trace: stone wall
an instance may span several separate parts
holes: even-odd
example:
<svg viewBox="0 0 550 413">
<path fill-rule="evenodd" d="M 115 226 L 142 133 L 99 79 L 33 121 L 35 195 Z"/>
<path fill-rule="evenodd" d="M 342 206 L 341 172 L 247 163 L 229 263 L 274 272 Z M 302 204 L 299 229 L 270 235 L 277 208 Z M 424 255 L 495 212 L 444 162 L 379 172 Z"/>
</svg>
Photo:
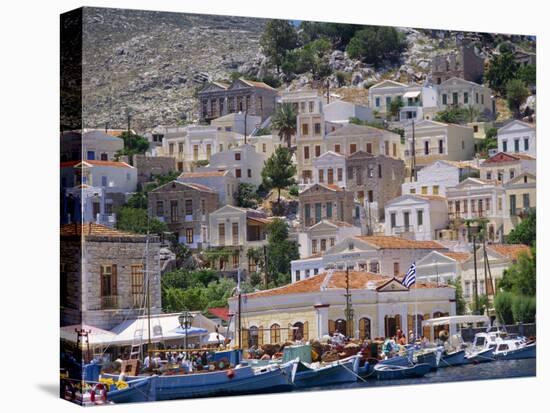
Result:
<svg viewBox="0 0 550 413">
<path fill-rule="evenodd" d="M 155 175 L 165 175 L 176 170 L 176 161 L 174 157 L 164 156 L 158 156 L 154 157 L 143 155 L 133 155 L 132 165 L 138 169 L 138 185 L 140 186 L 147 182 L 152 181 Z"/>
</svg>

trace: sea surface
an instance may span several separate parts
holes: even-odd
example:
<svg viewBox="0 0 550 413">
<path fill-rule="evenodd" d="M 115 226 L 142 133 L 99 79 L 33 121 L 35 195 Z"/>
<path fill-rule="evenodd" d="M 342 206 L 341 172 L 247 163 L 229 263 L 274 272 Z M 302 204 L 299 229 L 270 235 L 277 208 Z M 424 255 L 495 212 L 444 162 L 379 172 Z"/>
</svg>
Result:
<svg viewBox="0 0 550 413">
<path fill-rule="evenodd" d="M 523 360 L 504 360 L 478 364 L 474 364 L 444 368 L 431 372 L 420 378 L 396 380 L 388 380 L 380 381 L 374 378 L 368 379 L 364 382 L 360 380 L 355 383 L 349 383 L 318 387 L 305 388 L 298 391 L 314 391 L 334 389 L 341 389 L 373 387 L 403 385 L 466 381 L 527 377 L 532 377 L 536 376 L 536 359 L 525 359 Z"/>
</svg>

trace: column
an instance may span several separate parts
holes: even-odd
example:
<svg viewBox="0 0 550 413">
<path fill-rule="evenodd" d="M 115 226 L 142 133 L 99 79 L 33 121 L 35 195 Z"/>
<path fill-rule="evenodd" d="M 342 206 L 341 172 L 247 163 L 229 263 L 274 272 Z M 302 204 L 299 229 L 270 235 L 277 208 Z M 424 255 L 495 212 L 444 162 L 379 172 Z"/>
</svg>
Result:
<svg viewBox="0 0 550 413">
<path fill-rule="evenodd" d="M 328 328 L 329 314 L 328 316 L 329 304 L 321 304 L 315 306 L 317 314 L 316 313 L 317 323 L 317 331 L 318 339 L 325 335 L 329 334 Z"/>
<path fill-rule="evenodd" d="M 402 304 L 400 313 L 401 319 L 401 330 L 406 336 L 408 333 L 407 327 L 408 319 L 408 305 L 406 304 Z"/>
</svg>

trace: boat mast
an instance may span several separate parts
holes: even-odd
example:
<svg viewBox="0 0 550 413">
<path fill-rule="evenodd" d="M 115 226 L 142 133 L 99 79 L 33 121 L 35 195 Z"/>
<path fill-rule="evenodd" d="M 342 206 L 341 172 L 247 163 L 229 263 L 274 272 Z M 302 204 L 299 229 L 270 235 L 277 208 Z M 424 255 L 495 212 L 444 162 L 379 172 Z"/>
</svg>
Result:
<svg viewBox="0 0 550 413">
<path fill-rule="evenodd" d="M 345 293 L 346 301 L 346 307 L 345 311 L 346 321 L 346 335 L 351 338 L 353 335 L 353 312 L 351 300 L 351 296 L 349 286 L 349 267 L 346 261 L 346 295 Z"/>
<path fill-rule="evenodd" d="M 241 269 L 238 269 L 238 280 L 237 284 L 238 298 L 238 310 L 237 308 L 238 316 L 238 322 L 237 326 L 238 330 L 238 348 L 241 349 L 242 347 L 242 319 L 241 315 L 242 307 L 241 284 Z"/>
</svg>

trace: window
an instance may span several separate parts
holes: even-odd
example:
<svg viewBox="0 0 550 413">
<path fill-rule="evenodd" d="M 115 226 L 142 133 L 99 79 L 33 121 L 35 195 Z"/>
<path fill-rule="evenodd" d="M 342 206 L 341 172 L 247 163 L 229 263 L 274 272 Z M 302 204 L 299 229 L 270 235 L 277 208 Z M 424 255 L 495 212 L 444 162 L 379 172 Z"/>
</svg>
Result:
<svg viewBox="0 0 550 413">
<path fill-rule="evenodd" d="M 189 216 L 190 214 L 192 217 L 193 213 L 193 203 L 192 199 L 186 199 L 185 202 L 185 215 Z"/>
<path fill-rule="evenodd" d="M 101 186 L 103 187 L 107 187 L 108 181 L 107 183 L 107 178 L 106 176 L 102 176 L 101 179 Z"/>
<path fill-rule="evenodd" d="M 328 219 L 332 218 L 332 202 L 327 202 L 326 205 L 326 215 Z"/>
<path fill-rule="evenodd" d="M 375 100 L 375 105 L 376 107 L 380 107 L 380 97 L 376 97 Z"/>
<path fill-rule="evenodd" d="M 464 104 L 468 104 L 468 94 L 466 91 L 464 94 Z"/>
<path fill-rule="evenodd" d="M 387 96 L 385 100 L 386 102 L 386 108 L 389 109 L 391 105 L 391 100 L 393 99 L 389 96 Z"/>
<path fill-rule="evenodd" d="M 378 164 L 378 178 L 382 178 L 382 165 L 380 164 Z"/>
<path fill-rule="evenodd" d="M 235 173 L 236 178 L 241 178 L 241 169 L 237 169 L 236 168 Z"/>
<path fill-rule="evenodd" d="M 447 94 L 442 94 L 442 101 L 443 105 L 447 105 Z"/>
<path fill-rule="evenodd" d="M 102 300 L 102 307 L 107 308 L 111 308 L 116 306 L 117 284 L 117 266 L 114 264 L 110 265 L 100 265 L 100 288 Z"/>
<path fill-rule="evenodd" d="M 315 203 L 315 222 L 319 222 L 321 219 L 322 213 L 321 215 L 322 208 L 322 204 L 320 203 Z"/>
<path fill-rule="evenodd" d="M 337 171 L 337 179 L 339 182 L 343 180 L 343 170 L 342 168 L 338 168 Z"/>
<path fill-rule="evenodd" d="M 262 152 L 265 153 L 266 153 L 267 147 L 266 148 L 266 143 L 263 143 L 262 146 Z"/>
<path fill-rule="evenodd" d="M 432 190 L 432 194 L 435 195 L 439 195 L 439 187 L 438 185 L 434 185 Z"/>
<path fill-rule="evenodd" d="M 426 186 L 422 186 L 421 189 L 421 194 L 423 195 L 427 195 L 428 193 L 428 187 Z"/>
<path fill-rule="evenodd" d="M 492 175 L 491 171 L 488 171 L 486 174 L 486 178 L 487 180 L 491 180 L 492 179 Z"/>
<path fill-rule="evenodd" d="M 385 141 L 384 144 L 384 152 L 386 156 L 389 156 L 389 141 Z"/>
<path fill-rule="evenodd" d="M 362 185 L 362 171 L 360 167 L 357 167 L 356 176 L 356 184 L 358 185 Z"/>
<path fill-rule="evenodd" d="M 248 178 L 252 178 L 252 173 L 251 169 L 247 169 L 247 176 Z"/>
<path fill-rule="evenodd" d="M 395 228 L 396 226 L 396 214 L 391 212 L 390 217 L 391 228 Z"/>
<path fill-rule="evenodd" d="M 484 104 L 484 96 L 485 95 L 481 94 L 481 104 Z"/>
<path fill-rule="evenodd" d="M 317 253 L 317 240 L 312 240 L 312 253 L 315 254 Z"/>
<path fill-rule="evenodd" d="M 369 203 L 373 203 L 374 201 L 373 192 L 374 194 L 373 190 L 369 190 L 367 194 L 368 196 L 368 201 Z"/>
<path fill-rule="evenodd" d="M 516 196 L 515 194 L 511 194 L 509 200 L 510 198 L 510 214 L 512 215 L 516 215 L 517 210 L 516 203 Z"/>
<path fill-rule="evenodd" d="M 280 334 L 280 325 L 275 323 L 276 324 L 271 325 L 270 330 L 270 343 L 272 344 L 276 344 L 280 342 L 281 341 Z"/>
<path fill-rule="evenodd" d="M 234 155 L 234 157 L 236 161 L 240 161 L 241 159 L 241 153 L 239 152 L 235 152 Z"/>
<path fill-rule="evenodd" d="M 174 154 L 174 143 L 170 143 L 169 146 L 169 154 L 172 155 Z"/>
<path fill-rule="evenodd" d="M 524 151 L 528 151 L 529 149 L 529 138 L 525 137 L 524 139 L 523 137 L 524 143 Z"/>
<path fill-rule="evenodd" d="M 198 145 L 194 145 L 193 148 L 193 158 L 195 161 L 198 160 L 199 147 Z"/>
<path fill-rule="evenodd" d="M 162 200 L 158 200 L 156 203 L 156 216 L 159 217 L 163 216 L 164 214 L 164 205 Z"/>
<path fill-rule="evenodd" d="M 170 203 L 170 211 L 171 221 L 173 222 L 177 222 L 179 218 L 178 209 L 178 201 L 176 200 L 171 200 Z"/>
<path fill-rule="evenodd" d="M 95 160 L 95 152 L 93 151 L 87 151 L 87 160 Z"/>
<path fill-rule="evenodd" d="M 108 154 L 106 153 L 102 153 L 100 156 L 101 161 L 107 161 L 108 159 Z"/>
<path fill-rule="evenodd" d="M 304 213 L 306 224 L 307 225 L 309 225 L 309 223 L 311 216 L 311 208 L 310 204 L 305 204 L 304 207 Z"/>
<path fill-rule="evenodd" d="M 515 174 L 514 168 L 513 170 L 512 168 L 509 172 L 510 180 L 512 180 L 514 178 Z"/>
<path fill-rule="evenodd" d="M 302 124 L 302 134 L 303 136 L 307 136 L 309 133 L 309 125 L 307 123 L 303 123 L 305 124 Z"/>
<path fill-rule="evenodd" d="M 475 103 L 478 104 L 479 102 L 479 94 L 480 93 L 476 92 L 475 97 Z"/>
<path fill-rule="evenodd" d="M 515 139 L 514 142 L 514 152 L 519 152 L 520 145 L 520 141 L 519 139 Z"/>
<path fill-rule="evenodd" d="M 424 141 L 424 155 L 429 155 L 430 151 L 429 148 L 429 141 Z"/>
<path fill-rule="evenodd" d="M 233 224 L 232 222 L 232 241 L 233 245 L 238 245 L 239 243 L 239 224 L 238 222 L 234 222 Z"/>
<path fill-rule="evenodd" d="M 397 156 L 397 145 L 398 144 L 394 143 L 392 145 L 392 156 L 395 157 Z"/>
<path fill-rule="evenodd" d="M 319 157 L 321 154 L 321 147 L 318 145 L 316 145 L 315 148 L 315 157 Z"/>
<path fill-rule="evenodd" d="M 503 152 L 507 152 L 507 142 L 508 141 L 504 140 L 502 142 L 502 150 Z"/>
<path fill-rule="evenodd" d="M 366 152 L 370 154 L 372 154 L 372 142 L 371 144 L 370 142 L 366 144 Z"/>
<path fill-rule="evenodd" d="M 311 114 L 314 110 L 314 102 L 312 101 L 307 102 L 309 103 L 309 111 Z"/>
<path fill-rule="evenodd" d="M 225 243 L 225 224 L 223 223 L 219 223 L 218 226 L 218 241 L 220 245 L 224 245 Z"/>
<path fill-rule="evenodd" d="M 400 267 L 399 262 L 394 262 L 393 265 L 393 270 L 394 276 L 399 276 L 400 272 Z"/>
<path fill-rule="evenodd" d="M 523 208 L 526 209 L 530 208 L 530 195 L 529 193 L 525 193 L 522 195 L 523 199 Z"/>
<path fill-rule="evenodd" d="M 201 215 L 205 215 L 206 213 L 206 209 L 205 200 L 203 199 L 200 200 L 201 208 Z"/>
<path fill-rule="evenodd" d="M 341 148 L 340 144 L 335 144 L 334 149 L 334 150 L 336 153 L 340 153 L 341 152 Z"/>
<path fill-rule="evenodd" d="M 417 210 L 417 226 L 419 226 L 423 225 L 423 210 Z"/>
<path fill-rule="evenodd" d="M 409 230 L 410 220 L 410 212 L 406 211 L 408 212 L 404 212 L 403 216 L 404 218 L 404 223 L 405 231 L 407 231 Z"/>
<path fill-rule="evenodd" d="M 356 152 L 357 150 L 357 145 L 355 144 L 350 144 L 350 154 L 352 154 Z"/>
<path fill-rule="evenodd" d="M 192 244 L 193 242 L 193 237 L 194 239 L 193 232 L 193 228 L 186 228 L 186 243 L 188 244 Z"/>
<path fill-rule="evenodd" d="M 178 151 L 181 155 L 184 151 L 184 144 L 185 143 L 181 142 L 179 143 L 178 144 Z"/>
<path fill-rule="evenodd" d="M 335 239 L 336 238 L 332 237 L 330 239 L 330 245 L 332 248 L 335 244 Z"/>
<path fill-rule="evenodd" d="M 324 171 L 325 170 L 321 169 L 318 171 L 319 181 L 321 183 L 325 182 L 324 181 Z"/>
<path fill-rule="evenodd" d="M 144 306 L 143 294 L 144 292 L 144 279 L 143 264 L 138 264 L 136 265 L 131 265 L 131 289 L 133 301 L 133 306 L 140 308 Z"/>
<path fill-rule="evenodd" d="M 444 153 L 443 144 L 443 140 L 441 139 L 439 139 L 438 144 L 438 152 L 439 154 L 443 154 Z"/>
<path fill-rule="evenodd" d="M 416 194 L 416 188 L 410 188 L 410 194 Z"/>
<path fill-rule="evenodd" d="M 453 91 L 452 96 L 453 105 L 458 105 L 458 93 Z"/>
<path fill-rule="evenodd" d="M 223 152 L 223 144 L 219 144 L 219 152 Z"/>
<path fill-rule="evenodd" d="M 353 179 L 353 174 L 354 168 L 352 167 L 348 167 L 347 170 L 347 179 Z"/>
<path fill-rule="evenodd" d="M 321 239 L 321 244 L 320 242 L 321 248 L 321 252 L 322 252 L 326 251 L 327 243 L 326 244 L 326 239 Z"/>
<path fill-rule="evenodd" d="M 306 102 L 300 102 L 300 113 L 304 113 L 305 112 L 305 108 Z"/>
<path fill-rule="evenodd" d="M 309 159 L 310 155 L 309 150 L 309 146 L 304 146 L 304 159 Z"/>
<path fill-rule="evenodd" d="M 314 134 L 316 135 L 320 135 L 321 133 L 321 124 L 319 123 L 315 123 L 314 126 Z"/>
<path fill-rule="evenodd" d="M 240 256 L 238 252 L 232 256 L 232 260 L 233 268 L 238 268 L 240 263 Z"/>
</svg>

